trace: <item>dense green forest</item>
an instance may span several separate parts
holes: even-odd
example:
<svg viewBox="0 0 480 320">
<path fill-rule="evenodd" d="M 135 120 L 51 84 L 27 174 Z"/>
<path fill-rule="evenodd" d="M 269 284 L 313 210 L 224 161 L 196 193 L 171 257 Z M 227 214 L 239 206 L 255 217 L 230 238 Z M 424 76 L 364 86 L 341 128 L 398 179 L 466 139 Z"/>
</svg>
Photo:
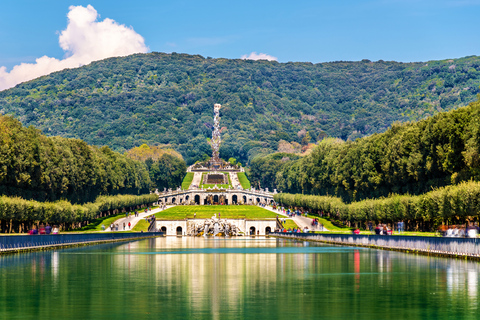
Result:
<svg viewBox="0 0 480 320">
<path fill-rule="evenodd" d="M 100 147 L 90 146 L 82 140 L 57 137 L 47 137 L 33 127 L 24 128 L 19 121 L 8 116 L 0 116 L 0 195 L 16 196 L 31 200 L 46 201 L 66 200 L 75 203 L 81 203 L 92 202 L 102 195 L 130 194 L 137 195 L 149 193 L 152 188 L 175 187 L 181 184 L 181 178 L 185 174 L 186 166 L 184 161 L 169 154 L 165 154 L 155 161 L 151 159 L 144 162 L 130 159 L 126 156 L 113 151 L 108 146 Z"/>
<path fill-rule="evenodd" d="M 254 158 L 251 162 L 251 181 L 254 186 L 276 188 L 284 192 L 301 194 L 328 195 L 339 197 L 347 203 L 364 199 L 384 197 L 393 194 L 405 194 L 416 195 L 426 193 L 434 188 L 457 184 L 469 180 L 480 181 L 480 100 L 465 107 L 442 113 L 418 122 L 400 124 L 396 123 L 385 132 L 346 142 L 334 138 L 325 139 L 308 155 L 298 159 L 290 158 L 288 154 L 276 154 Z"/>
<path fill-rule="evenodd" d="M 243 163 L 260 154 L 276 152 L 280 140 L 301 143 L 307 136 L 313 143 L 327 136 L 350 140 L 384 131 L 395 121 L 417 120 L 467 104 L 475 99 L 480 83 L 480 57 L 468 57 L 460 59 L 414 63 L 403 63 L 380 61 L 313 63 L 281 63 L 269 61 L 214 59 L 182 54 L 149 53 L 102 60 L 83 67 L 54 73 L 0 92 L 0 113 L 12 115 L 26 125 L 33 125 L 46 134 L 80 139 L 97 146 L 108 146 L 114 150 L 122 152 L 140 145 L 170 144 L 181 153 L 188 164 L 212 154 L 206 138 L 211 136 L 212 112 L 214 103 L 222 103 L 221 115 L 222 137 L 221 157 L 225 159 L 232 157 Z"/>
</svg>

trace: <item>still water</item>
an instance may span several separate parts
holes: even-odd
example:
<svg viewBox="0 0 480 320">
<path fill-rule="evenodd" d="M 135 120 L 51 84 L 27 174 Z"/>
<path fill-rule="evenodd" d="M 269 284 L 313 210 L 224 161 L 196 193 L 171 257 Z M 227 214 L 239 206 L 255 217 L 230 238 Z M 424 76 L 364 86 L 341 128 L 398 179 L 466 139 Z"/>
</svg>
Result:
<svg viewBox="0 0 480 320">
<path fill-rule="evenodd" d="M 479 319 L 478 292 L 480 263 L 441 258 L 433 258 L 386 251 L 263 238 L 214 239 L 168 237 L 131 242 L 92 246 L 81 248 L 13 255 L 0 257 L 0 319 L 252 319 Z"/>
</svg>

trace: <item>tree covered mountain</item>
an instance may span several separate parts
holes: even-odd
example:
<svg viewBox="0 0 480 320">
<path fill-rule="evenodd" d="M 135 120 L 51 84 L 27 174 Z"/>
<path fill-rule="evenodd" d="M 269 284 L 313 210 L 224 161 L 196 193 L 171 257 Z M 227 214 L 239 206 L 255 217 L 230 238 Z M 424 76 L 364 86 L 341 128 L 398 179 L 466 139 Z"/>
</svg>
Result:
<svg viewBox="0 0 480 320">
<path fill-rule="evenodd" d="M 149 53 L 98 61 L 83 67 L 54 73 L 0 92 L 0 113 L 12 115 L 26 125 L 34 125 L 46 134 L 84 139 L 89 144 L 108 147 L 120 152 L 142 145 L 170 144 L 181 153 L 188 164 L 211 155 L 211 149 L 206 140 L 211 136 L 212 112 L 214 103 L 222 103 L 221 115 L 222 137 L 221 157 L 225 159 L 233 157 L 244 163 L 258 154 L 267 154 L 278 150 L 279 141 L 302 143 L 315 142 L 327 136 L 350 140 L 386 130 L 394 121 L 417 120 L 467 104 L 475 99 L 480 86 L 480 58 L 472 56 L 460 59 L 414 63 L 403 63 L 380 61 L 313 63 L 280 63 L 273 61 L 232 60 L 204 58 L 198 55 Z"/>
</svg>

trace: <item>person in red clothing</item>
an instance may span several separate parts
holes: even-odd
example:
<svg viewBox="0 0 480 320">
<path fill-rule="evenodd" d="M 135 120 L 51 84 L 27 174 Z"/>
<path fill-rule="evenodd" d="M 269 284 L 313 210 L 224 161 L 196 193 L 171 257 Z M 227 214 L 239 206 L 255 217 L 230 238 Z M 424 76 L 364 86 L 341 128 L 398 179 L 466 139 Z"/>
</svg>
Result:
<svg viewBox="0 0 480 320">
<path fill-rule="evenodd" d="M 131 222 L 128 222 L 128 227 L 130 230 L 131 226 Z"/>
</svg>

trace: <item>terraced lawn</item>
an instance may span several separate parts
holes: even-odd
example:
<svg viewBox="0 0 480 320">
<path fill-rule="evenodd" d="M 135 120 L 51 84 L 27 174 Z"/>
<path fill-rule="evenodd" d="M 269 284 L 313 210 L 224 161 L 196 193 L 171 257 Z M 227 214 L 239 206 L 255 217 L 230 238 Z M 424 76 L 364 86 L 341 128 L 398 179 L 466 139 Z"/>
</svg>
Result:
<svg viewBox="0 0 480 320">
<path fill-rule="evenodd" d="M 160 212 L 154 215 L 160 220 L 182 220 L 186 218 L 193 219 L 196 212 L 196 218 L 205 219 L 210 218 L 216 213 L 218 218 L 220 213 L 220 218 L 239 219 L 250 219 L 255 220 L 274 219 L 277 214 L 257 206 L 249 205 L 207 205 L 203 206 L 195 205 L 193 206 L 176 206 Z"/>
<path fill-rule="evenodd" d="M 187 190 L 188 190 L 192 182 L 194 177 L 194 173 L 192 172 L 187 172 L 185 177 L 184 178 L 182 182 L 182 189 Z"/>
<path fill-rule="evenodd" d="M 244 172 L 241 172 L 237 173 L 237 176 L 241 185 L 243 189 L 250 189 L 251 185 L 250 182 L 246 176 Z"/>
</svg>

